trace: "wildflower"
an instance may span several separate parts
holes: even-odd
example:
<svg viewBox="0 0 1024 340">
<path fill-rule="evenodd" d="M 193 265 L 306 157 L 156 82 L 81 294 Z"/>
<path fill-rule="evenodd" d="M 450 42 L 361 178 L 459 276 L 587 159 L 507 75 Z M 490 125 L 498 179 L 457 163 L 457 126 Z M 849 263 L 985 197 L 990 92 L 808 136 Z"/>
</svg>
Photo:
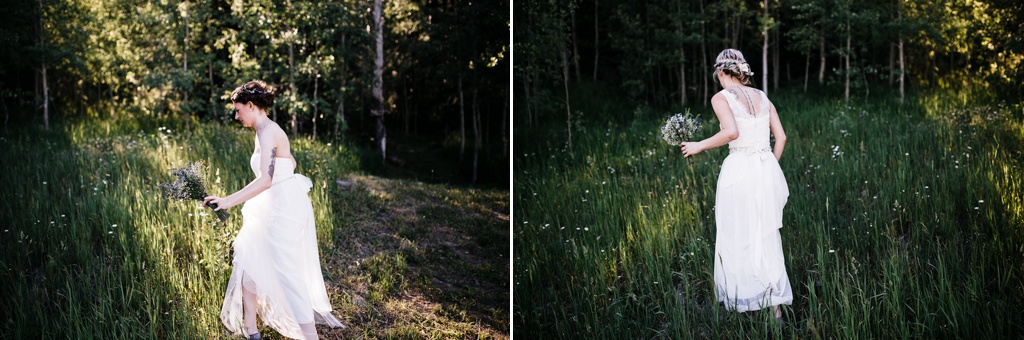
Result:
<svg viewBox="0 0 1024 340">
<path fill-rule="evenodd" d="M 830 248 L 829 253 L 833 253 L 836 251 L 832 249 L 831 250 Z"/>
<path fill-rule="evenodd" d="M 187 163 L 183 168 L 172 168 L 172 174 L 176 177 L 175 181 L 162 183 L 157 186 L 164 190 L 164 196 L 176 200 L 190 199 L 191 200 L 202 200 L 207 196 L 206 185 L 206 179 L 202 172 L 203 162 Z M 220 210 L 215 212 L 221 221 L 225 221 L 229 215 L 228 211 Z M 215 209 L 217 208 L 215 204 L 214 203 L 206 206 Z"/>
<path fill-rule="evenodd" d="M 45 181 L 42 182 L 43 185 L 47 185 L 48 183 Z"/>
</svg>

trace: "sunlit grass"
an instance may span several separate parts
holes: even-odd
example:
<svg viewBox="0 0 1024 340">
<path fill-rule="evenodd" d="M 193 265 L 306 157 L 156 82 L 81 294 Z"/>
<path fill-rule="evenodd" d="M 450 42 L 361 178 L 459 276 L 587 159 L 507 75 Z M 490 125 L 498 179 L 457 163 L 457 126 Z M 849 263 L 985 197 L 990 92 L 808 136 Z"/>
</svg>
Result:
<svg viewBox="0 0 1024 340">
<path fill-rule="evenodd" d="M 1024 307 L 1024 222 L 1023 115 L 1019 105 L 950 102 L 940 103 L 933 97 L 903 107 L 887 101 L 850 105 L 780 94 L 775 99 L 789 138 L 781 164 L 791 191 L 781 230 L 789 275 L 795 294 L 794 306 L 785 309 L 787 323 L 781 334 L 794 337 L 887 338 L 988 335 L 997 338 L 1024 332 L 1019 310 Z M 604 121 L 623 112 L 589 112 L 568 149 L 559 129 L 518 129 L 514 175 L 515 196 L 513 292 L 515 333 L 526 337 L 611 338 L 765 337 L 778 331 L 767 313 L 730 313 L 720 310 L 713 296 L 714 196 L 720 165 L 728 151 L 723 147 L 685 161 L 678 150 L 657 140 L 658 127 L 671 112 L 635 111 L 626 126 Z M 713 122 L 700 135 L 705 138 L 718 130 Z M 703 111 L 705 122 L 712 121 L 713 114 Z"/>
<path fill-rule="evenodd" d="M 0 338 L 202 338 L 229 338 L 218 317 L 230 271 L 231 244 L 241 225 L 241 212 L 235 208 L 226 224 L 217 224 L 209 209 L 199 208 L 199 202 L 174 202 L 162 197 L 157 183 L 171 180 L 168 169 L 201 160 L 209 165 L 210 194 L 226 195 L 245 186 L 253 177 L 248 161 L 253 147 L 252 132 L 236 126 L 192 121 L 188 131 L 181 122 L 124 119 L 104 121 L 92 119 L 59 125 L 51 132 L 27 130 L 0 135 L 6 156 L 0 181 L 0 212 L 5 222 L 0 229 L 0 280 L 3 293 L 0 304 Z M 350 327 L 345 330 L 320 328 L 322 337 L 382 337 L 430 323 L 432 328 L 419 334 L 434 338 L 457 337 L 504 338 L 508 330 L 508 258 L 492 255 L 508 251 L 508 192 L 372 177 L 362 171 L 360 151 L 345 143 L 315 142 L 301 137 L 292 139 L 292 152 L 299 164 L 296 171 L 310 177 L 314 184 L 310 194 L 314 207 L 322 267 L 336 315 Z M 442 219 L 419 219 L 433 209 L 449 211 Z M 439 246 L 438 233 L 456 241 Z M 459 265 L 460 273 L 441 272 L 450 265 Z M 458 287 L 438 286 L 437 281 L 459 283 Z M 344 189 L 336 182 L 340 178 L 353 184 Z M 503 296 L 500 304 L 482 296 Z M 265 328 L 269 339 L 281 337 Z M 417 227 L 418 234 L 401 234 Z M 490 314 L 495 307 L 504 312 Z"/>
</svg>

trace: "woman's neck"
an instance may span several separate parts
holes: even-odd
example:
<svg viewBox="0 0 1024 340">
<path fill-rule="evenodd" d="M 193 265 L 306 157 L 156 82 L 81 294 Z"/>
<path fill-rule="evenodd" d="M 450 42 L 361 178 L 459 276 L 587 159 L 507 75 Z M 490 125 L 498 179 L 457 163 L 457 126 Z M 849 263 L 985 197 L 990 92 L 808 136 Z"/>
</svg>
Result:
<svg viewBox="0 0 1024 340">
<path fill-rule="evenodd" d="M 253 125 L 254 129 L 257 133 L 261 131 L 264 128 L 271 123 L 271 121 L 268 116 L 264 114 L 260 114 L 257 118 Z"/>
<path fill-rule="evenodd" d="M 724 89 L 726 89 L 737 86 L 743 86 L 738 81 L 731 77 L 722 77 L 726 79 L 721 79 L 721 83 Z"/>
</svg>

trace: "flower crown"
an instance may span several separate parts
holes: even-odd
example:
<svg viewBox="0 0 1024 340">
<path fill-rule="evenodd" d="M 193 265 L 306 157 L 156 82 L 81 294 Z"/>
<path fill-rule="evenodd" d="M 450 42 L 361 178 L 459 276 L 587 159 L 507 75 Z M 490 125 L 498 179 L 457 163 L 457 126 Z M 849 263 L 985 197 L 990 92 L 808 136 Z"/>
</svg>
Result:
<svg viewBox="0 0 1024 340">
<path fill-rule="evenodd" d="M 755 73 L 751 71 L 748 63 L 735 60 L 725 60 L 715 64 L 715 69 L 718 70 L 729 69 L 733 67 L 733 66 L 737 66 L 740 72 L 749 76 L 755 75 L 753 74 Z"/>
</svg>

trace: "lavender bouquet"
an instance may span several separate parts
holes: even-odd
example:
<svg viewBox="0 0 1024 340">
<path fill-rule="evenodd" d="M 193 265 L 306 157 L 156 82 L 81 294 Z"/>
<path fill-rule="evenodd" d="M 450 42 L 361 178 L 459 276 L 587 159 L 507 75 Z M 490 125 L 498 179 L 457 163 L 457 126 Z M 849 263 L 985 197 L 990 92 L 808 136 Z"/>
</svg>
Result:
<svg viewBox="0 0 1024 340">
<path fill-rule="evenodd" d="M 178 168 L 171 168 L 172 174 L 176 179 L 172 182 L 165 182 L 157 185 L 163 189 L 164 196 L 176 201 L 183 200 L 197 200 L 201 201 L 208 195 L 206 189 L 206 180 L 202 170 L 204 168 L 202 160 L 201 162 L 187 163 L 184 167 Z M 218 218 L 222 223 L 231 215 L 225 210 L 214 211 Z M 218 207 L 215 203 L 208 203 L 207 207 L 214 209 Z"/>
<path fill-rule="evenodd" d="M 663 127 L 661 127 L 661 138 L 671 145 L 678 146 L 682 143 L 691 140 L 695 133 L 701 129 L 702 118 L 690 115 L 688 111 L 685 115 L 680 113 L 671 116 Z"/>
</svg>

